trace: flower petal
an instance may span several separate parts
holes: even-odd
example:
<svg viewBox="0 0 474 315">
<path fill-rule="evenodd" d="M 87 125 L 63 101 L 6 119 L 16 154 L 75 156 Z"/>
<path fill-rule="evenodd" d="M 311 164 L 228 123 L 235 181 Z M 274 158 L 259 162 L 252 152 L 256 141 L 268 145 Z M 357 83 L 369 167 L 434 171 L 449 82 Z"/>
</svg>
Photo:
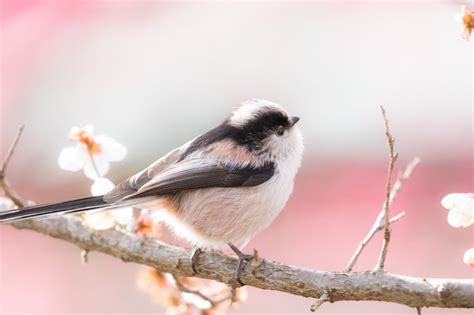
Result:
<svg viewBox="0 0 474 315">
<path fill-rule="evenodd" d="M 454 20 L 458 23 L 462 25 L 460 26 L 464 26 L 464 14 L 458 14 L 454 16 Z"/>
<path fill-rule="evenodd" d="M 81 133 L 83 132 L 81 128 L 76 126 L 72 126 L 68 134 L 68 139 L 71 141 L 75 141 L 79 140 Z"/>
<path fill-rule="evenodd" d="M 123 145 L 112 138 L 104 135 L 102 135 L 95 137 L 95 141 L 100 145 L 101 151 L 100 155 L 102 155 L 109 161 L 119 161 L 124 159 L 127 153 L 127 148 Z"/>
<path fill-rule="evenodd" d="M 472 267 L 474 267 L 474 248 L 471 248 L 466 251 L 463 258 L 464 263 L 471 266 Z"/>
<path fill-rule="evenodd" d="M 457 228 L 463 226 L 462 220 L 456 211 L 449 211 L 447 219 L 449 224 L 453 227 Z"/>
<path fill-rule="evenodd" d="M 17 207 L 14 203 L 10 198 L 4 196 L 0 196 L 0 212 L 10 210 L 17 209 Z"/>
<path fill-rule="evenodd" d="M 91 135 L 92 135 L 93 129 L 94 129 L 93 125 L 89 124 L 83 127 L 73 126 L 70 130 L 68 134 L 69 139 L 72 140 L 76 140 L 74 141 L 80 140 L 81 135 L 82 135 L 85 133 Z"/>
<path fill-rule="evenodd" d="M 106 175 L 110 167 L 108 160 L 103 157 L 105 156 L 99 155 L 93 155 L 93 162 L 90 157 L 88 157 L 85 163 L 84 168 L 84 172 L 87 177 L 94 180 L 100 177 L 102 177 Z"/>
<path fill-rule="evenodd" d="M 58 163 L 61 169 L 74 172 L 79 171 L 84 165 L 87 158 L 87 153 L 86 149 L 83 144 L 78 144 L 75 146 L 70 146 L 62 149 L 58 158 Z"/>
<path fill-rule="evenodd" d="M 441 202 L 442 206 L 450 210 L 448 216 L 448 223 L 454 227 L 467 227 L 474 223 L 474 194 L 470 193 L 452 193 L 444 197 Z"/>
<path fill-rule="evenodd" d="M 455 205 L 459 203 L 459 201 L 463 199 L 465 196 L 465 194 L 461 193 L 452 193 L 447 195 L 441 200 L 441 204 L 444 208 L 448 209 L 452 209 Z"/>
<path fill-rule="evenodd" d="M 91 124 L 86 124 L 85 126 L 80 129 L 82 129 L 87 133 L 92 134 L 94 129 L 94 126 Z"/>
<path fill-rule="evenodd" d="M 115 222 L 111 215 L 109 211 L 105 210 L 100 210 L 102 211 L 92 213 L 88 212 L 84 213 L 83 215 L 84 223 L 91 228 L 97 230 L 104 230 L 112 228 L 115 226 Z"/>
<path fill-rule="evenodd" d="M 95 180 L 91 187 L 91 192 L 93 196 L 98 196 L 103 195 L 114 189 L 115 186 L 113 182 L 108 179 L 104 177 L 100 177 L 96 179 Z"/>
<path fill-rule="evenodd" d="M 460 227 L 467 227 L 474 223 L 473 221 L 473 217 L 467 213 L 463 211 L 454 210 L 450 210 L 448 216 L 448 223 L 452 226 L 457 228 Z"/>
<path fill-rule="evenodd" d="M 133 231 L 135 227 L 136 223 L 136 218 L 135 220 L 134 212 L 132 207 L 128 207 L 124 208 L 120 208 L 111 210 L 110 213 L 111 215 L 117 223 L 123 226 L 126 226 L 128 230 Z"/>
<path fill-rule="evenodd" d="M 183 292 L 182 295 L 183 300 L 187 303 L 190 304 L 192 304 L 197 308 L 201 310 L 204 310 L 209 308 L 212 306 L 210 302 L 194 294 Z"/>
</svg>

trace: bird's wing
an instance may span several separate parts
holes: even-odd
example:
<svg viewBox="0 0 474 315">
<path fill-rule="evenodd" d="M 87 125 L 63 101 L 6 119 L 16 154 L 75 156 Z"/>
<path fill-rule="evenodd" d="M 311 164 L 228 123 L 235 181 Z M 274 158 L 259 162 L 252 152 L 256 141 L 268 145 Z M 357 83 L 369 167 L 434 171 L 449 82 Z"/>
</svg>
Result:
<svg viewBox="0 0 474 315">
<path fill-rule="evenodd" d="M 255 186 L 265 182 L 273 176 L 275 170 L 273 163 L 266 163 L 260 166 L 252 166 L 254 165 L 243 166 L 221 163 L 211 160 L 197 157 L 180 160 L 180 158 L 191 142 L 183 146 L 172 151 L 156 162 L 141 172 L 131 177 L 127 180 L 121 183 L 115 188 L 104 196 L 105 201 L 111 203 L 126 199 L 137 197 L 172 194 L 181 191 L 201 188 Z"/>
<path fill-rule="evenodd" d="M 171 151 L 153 163 L 143 170 L 132 176 L 118 185 L 111 191 L 104 196 L 104 200 L 108 202 L 115 202 L 124 198 L 131 194 L 134 194 L 142 186 L 160 173 L 169 168 L 172 164 L 177 162 L 193 140 Z"/>
<path fill-rule="evenodd" d="M 233 165 L 218 164 L 212 161 L 200 159 L 193 159 L 180 162 L 164 172 L 155 177 L 144 185 L 137 191 L 136 196 L 143 196 L 169 194 L 185 190 L 215 187 L 231 187 L 254 186 L 258 185 L 266 181 L 272 177 L 274 173 L 274 165 L 270 163 L 258 167 L 252 166 L 241 167 Z"/>
</svg>

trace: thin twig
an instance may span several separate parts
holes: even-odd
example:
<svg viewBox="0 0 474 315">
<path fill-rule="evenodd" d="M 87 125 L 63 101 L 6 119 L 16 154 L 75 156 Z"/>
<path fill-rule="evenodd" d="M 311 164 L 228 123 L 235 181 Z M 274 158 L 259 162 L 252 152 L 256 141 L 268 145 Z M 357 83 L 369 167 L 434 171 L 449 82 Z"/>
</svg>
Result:
<svg viewBox="0 0 474 315">
<path fill-rule="evenodd" d="M 358 259 L 362 252 L 371 240 L 375 235 L 377 233 L 383 229 L 384 225 L 382 221 L 382 216 L 379 215 L 375 223 L 364 238 L 359 244 L 357 248 L 343 272 L 351 272 Z M 395 216 L 390 219 L 390 225 L 398 221 L 406 215 L 406 212 L 401 212 Z"/>
<path fill-rule="evenodd" d="M 422 307 L 416 307 L 417 315 L 422 315 L 421 308 Z"/>
<path fill-rule="evenodd" d="M 233 286 L 229 286 L 230 290 L 230 297 L 231 303 L 236 303 L 237 301 L 237 288 L 236 288 Z"/>
<path fill-rule="evenodd" d="M 315 303 L 311 305 L 311 309 L 310 307 L 311 312 L 315 312 L 323 303 L 330 301 L 329 294 L 326 292 L 324 292 L 315 302 Z"/>
<path fill-rule="evenodd" d="M 0 186 L 4 191 L 6 195 L 13 201 L 16 206 L 20 208 L 23 207 L 26 203 L 19 195 L 9 184 L 6 178 L 6 171 L 10 160 L 15 150 L 22 133 L 25 126 L 23 124 L 19 129 L 15 138 L 10 147 L 0 170 Z"/>
<path fill-rule="evenodd" d="M 21 125 L 14 140 L 11 144 L 1 168 L 0 172 L 1 176 L 0 179 L 4 179 L 2 178 L 5 177 L 6 171 L 7 168 L 10 160 L 15 150 L 19 140 L 21 136 L 24 129 L 25 125 Z"/>
<path fill-rule="evenodd" d="M 419 157 L 415 157 L 408 163 L 403 172 L 401 172 L 398 176 L 396 181 L 393 185 L 390 197 L 389 204 L 391 205 L 395 199 L 402 186 L 402 185 L 405 181 L 409 179 L 413 171 L 421 161 Z"/>
<path fill-rule="evenodd" d="M 394 150 L 394 143 L 395 141 L 390 131 L 389 124 L 384 108 L 381 106 L 382 113 L 384 121 L 385 129 L 385 134 L 387 138 L 387 142 L 389 150 L 390 159 L 389 161 L 387 177 L 386 184 L 386 193 L 384 207 L 383 206 L 384 214 L 384 235 L 382 247 L 376 267 L 373 269 L 376 271 L 381 271 L 383 270 L 387 253 L 390 239 L 390 205 L 392 185 L 391 183 L 392 179 L 393 170 L 398 157 L 398 154 Z"/>
<path fill-rule="evenodd" d="M 404 211 L 400 213 L 393 217 L 389 220 L 390 224 L 392 224 L 398 221 L 406 215 L 406 212 Z M 379 230 L 383 229 L 383 226 L 380 226 Z"/>
<path fill-rule="evenodd" d="M 385 211 L 384 206 L 382 208 L 368 233 L 364 238 L 359 244 L 355 252 L 344 270 L 346 272 L 350 272 L 353 268 L 357 261 L 357 260 L 364 249 L 376 233 L 384 228 L 384 224 L 383 223 Z M 396 181 L 393 186 L 390 196 L 389 205 L 393 205 L 392 204 L 399 192 L 404 182 L 409 179 L 413 171 L 420 162 L 420 158 L 416 157 L 408 163 L 403 172 L 400 173 Z M 390 224 L 394 223 L 400 219 L 406 214 L 403 212 L 390 219 Z"/>
<path fill-rule="evenodd" d="M 189 293 L 198 296 L 204 300 L 210 303 L 211 307 L 212 308 L 213 308 L 218 304 L 228 299 L 228 298 L 223 299 L 218 301 L 215 301 L 210 298 L 198 290 L 199 289 L 194 289 L 190 288 L 184 284 L 178 276 L 174 274 L 172 274 L 174 281 L 175 279 L 176 287 L 182 292 Z"/>
<path fill-rule="evenodd" d="M 82 250 L 80 256 L 81 254 L 81 263 L 83 264 L 87 264 L 88 262 L 88 257 L 89 251 L 87 249 L 83 249 L 85 250 Z"/>
</svg>

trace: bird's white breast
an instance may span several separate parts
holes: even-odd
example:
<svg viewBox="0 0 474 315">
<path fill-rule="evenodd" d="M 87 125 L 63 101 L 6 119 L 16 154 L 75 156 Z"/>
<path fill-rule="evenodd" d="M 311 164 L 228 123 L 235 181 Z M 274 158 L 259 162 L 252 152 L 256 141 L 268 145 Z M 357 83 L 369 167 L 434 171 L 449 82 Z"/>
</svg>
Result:
<svg viewBox="0 0 474 315">
<path fill-rule="evenodd" d="M 169 211 L 165 221 L 175 230 L 177 235 L 202 247 L 209 247 L 218 248 L 230 243 L 246 242 L 257 233 L 264 229 L 273 221 L 283 208 L 293 189 L 293 176 L 278 171 L 270 180 L 258 186 L 235 188 L 213 188 L 190 191 L 182 194 L 179 203 L 179 213 L 173 213 Z"/>
</svg>

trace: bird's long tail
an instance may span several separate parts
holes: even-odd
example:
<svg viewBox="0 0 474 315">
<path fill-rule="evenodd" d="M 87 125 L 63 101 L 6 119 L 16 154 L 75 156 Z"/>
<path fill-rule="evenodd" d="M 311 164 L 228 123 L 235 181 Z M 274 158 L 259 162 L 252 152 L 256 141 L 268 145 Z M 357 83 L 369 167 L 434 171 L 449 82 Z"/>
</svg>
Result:
<svg viewBox="0 0 474 315">
<path fill-rule="evenodd" d="M 51 214 L 60 213 L 66 214 L 67 213 L 73 213 L 96 209 L 105 208 L 109 206 L 109 204 L 103 200 L 103 196 L 97 196 L 95 197 L 89 197 L 66 201 L 57 203 L 28 207 L 12 210 L 5 212 L 0 212 L 0 222 L 5 223 L 38 217 L 46 216 Z"/>
</svg>

